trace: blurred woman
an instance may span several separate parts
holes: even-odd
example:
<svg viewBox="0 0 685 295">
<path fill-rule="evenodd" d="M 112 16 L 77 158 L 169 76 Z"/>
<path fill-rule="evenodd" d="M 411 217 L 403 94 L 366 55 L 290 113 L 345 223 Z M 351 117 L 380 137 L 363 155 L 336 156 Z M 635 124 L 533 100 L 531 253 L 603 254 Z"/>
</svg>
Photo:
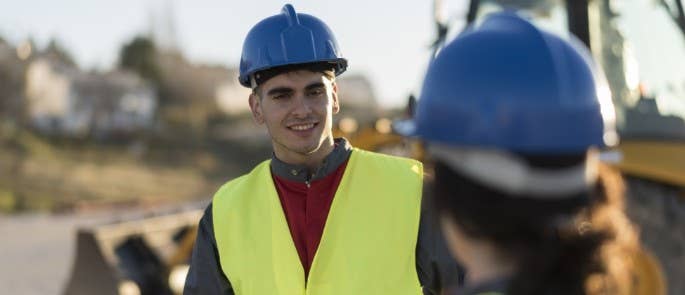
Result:
<svg viewBox="0 0 685 295">
<path fill-rule="evenodd" d="M 468 30 L 442 49 L 427 72 L 415 120 L 402 128 L 403 133 L 421 138 L 426 144 L 435 164 L 433 201 L 440 214 L 444 233 L 456 258 L 465 266 L 467 287 L 457 294 L 630 294 L 633 284 L 631 257 L 638 249 L 637 237 L 623 210 L 623 194 L 620 176 L 599 161 L 599 149 L 615 144 L 614 114 L 609 91 L 601 74 L 596 71 L 585 48 L 574 40 L 565 40 L 539 29 L 514 13 L 505 12 L 489 16 L 479 25 Z"/>
</svg>

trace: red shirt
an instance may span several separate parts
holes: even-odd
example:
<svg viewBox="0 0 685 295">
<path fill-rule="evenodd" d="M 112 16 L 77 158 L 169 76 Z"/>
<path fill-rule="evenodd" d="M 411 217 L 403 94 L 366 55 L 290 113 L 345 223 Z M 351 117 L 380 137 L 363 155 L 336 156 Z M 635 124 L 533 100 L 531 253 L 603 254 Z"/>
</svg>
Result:
<svg viewBox="0 0 685 295">
<path fill-rule="evenodd" d="M 303 182 L 290 180 L 273 174 L 273 178 L 290 231 L 292 238 L 305 272 L 305 277 L 308 277 L 308 273 L 319 245 L 331 204 L 346 167 L 347 161 L 345 161 L 334 171 L 323 178 L 313 180 L 308 184 Z"/>
</svg>

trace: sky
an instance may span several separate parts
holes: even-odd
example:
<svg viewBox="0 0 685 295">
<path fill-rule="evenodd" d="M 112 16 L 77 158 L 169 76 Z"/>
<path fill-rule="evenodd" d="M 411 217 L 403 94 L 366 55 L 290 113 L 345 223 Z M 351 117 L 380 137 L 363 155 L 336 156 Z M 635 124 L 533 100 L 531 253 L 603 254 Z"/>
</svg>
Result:
<svg viewBox="0 0 685 295">
<path fill-rule="evenodd" d="M 263 18 L 279 13 L 285 1 L 275 0 L 237 1 L 233 0 L 0 0 L 0 35 L 16 45 L 30 37 L 42 48 L 53 38 L 69 51 L 83 69 L 110 69 L 116 62 L 118 52 L 122 45 L 137 35 L 149 33 L 152 23 L 160 23 L 163 15 L 172 15 L 177 43 L 185 55 L 194 62 L 235 67 L 239 62 L 243 40 L 250 28 Z M 435 37 L 433 0 L 394 1 L 390 0 L 291 0 L 297 11 L 312 14 L 324 20 L 334 32 L 344 55 L 349 61 L 348 73 L 342 75 L 363 74 L 370 79 L 380 103 L 385 106 L 404 106 L 410 93 L 418 94 L 430 53 L 430 45 Z M 625 0 L 625 25 L 640 65 L 641 80 L 646 80 L 654 91 L 660 93 L 659 106 L 667 113 L 685 115 L 685 101 L 678 98 L 685 90 L 685 71 L 679 70 L 685 66 L 682 41 L 672 39 L 677 32 L 666 33 L 652 28 L 663 28 L 667 22 L 664 12 L 651 0 Z M 467 0 L 442 0 L 443 6 L 442 15 L 451 20 L 456 32 L 465 14 Z M 674 46 L 644 46 L 659 40 Z M 667 54 L 653 51 L 657 48 L 662 51 L 667 47 L 676 50 Z M 664 64 L 662 56 L 670 56 L 672 60 Z M 675 81 L 668 85 L 651 81 Z"/>
<path fill-rule="evenodd" d="M 153 18 L 159 22 L 164 12 L 173 16 L 177 43 L 184 54 L 193 62 L 236 66 L 239 62 L 243 40 L 249 29 L 261 19 L 278 13 L 286 2 L 273 0 L 244 1 L 226 0 L 71 0 L 0 0 L 0 36 L 15 44 L 31 37 L 41 49 L 54 37 L 69 51 L 82 68 L 106 70 L 115 64 L 118 52 L 122 45 L 137 35 L 149 32 Z M 350 0 L 344 1 L 292 0 L 297 11 L 314 15 L 325 21 L 334 32 L 344 55 L 349 61 L 349 73 L 365 74 L 371 81 L 380 103 L 386 106 L 397 106 L 404 105 L 409 94 L 418 92 L 430 53 L 429 47 L 435 35 L 432 0 L 404 2 L 388 0 Z M 444 9 L 457 13 L 465 0 L 453 0 Z"/>
</svg>

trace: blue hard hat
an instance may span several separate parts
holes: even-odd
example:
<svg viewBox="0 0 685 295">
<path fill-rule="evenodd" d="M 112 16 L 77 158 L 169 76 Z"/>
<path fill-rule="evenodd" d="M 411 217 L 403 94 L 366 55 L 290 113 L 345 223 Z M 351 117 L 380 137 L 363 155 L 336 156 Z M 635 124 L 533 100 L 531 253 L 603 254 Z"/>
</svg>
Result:
<svg viewBox="0 0 685 295">
<path fill-rule="evenodd" d="M 594 66 L 587 49 L 576 40 L 566 41 L 555 35 L 541 30 L 513 12 L 503 12 L 490 15 L 479 25 L 468 29 L 444 48 L 430 65 L 427 71 L 414 120 L 400 127 L 398 131 L 406 135 L 421 137 L 424 141 L 450 145 L 492 148 L 524 153 L 571 153 L 584 151 L 593 146 L 602 147 L 614 144 L 617 140 L 614 124 L 615 117 L 609 89 L 603 76 Z"/>
<path fill-rule="evenodd" d="M 239 82 L 246 87 L 250 87 L 250 76 L 260 71 L 282 66 L 299 64 L 316 63 L 329 63 L 337 76 L 347 69 L 347 61 L 342 56 L 336 40 L 332 32 L 324 22 L 313 16 L 301 13 L 297 13 L 292 5 L 286 4 L 280 14 L 269 17 L 256 24 L 248 33 L 244 42 L 240 64 Z"/>
</svg>

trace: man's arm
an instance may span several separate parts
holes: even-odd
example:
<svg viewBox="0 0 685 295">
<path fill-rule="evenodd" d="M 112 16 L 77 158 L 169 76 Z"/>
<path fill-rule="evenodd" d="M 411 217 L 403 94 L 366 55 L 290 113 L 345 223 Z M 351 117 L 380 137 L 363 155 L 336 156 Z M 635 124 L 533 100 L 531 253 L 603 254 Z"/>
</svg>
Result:
<svg viewBox="0 0 685 295">
<path fill-rule="evenodd" d="M 196 241 L 194 246 L 190 264 L 190 268 L 186 280 L 183 295 L 208 294 L 235 295 L 229 281 L 224 274 L 220 266 L 219 258 L 213 229 L 212 208 L 211 203 L 205 211 L 203 216 L 200 221 Z"/>
<path fill-rule="evenodd" d="M 420 283 L 423 287 L 423 291 L 425 295 L 434 295 L 441 294 L 441 290 L 449 290 L 459 286 L 463 285 L 464 272 L 463 268 L 459 265 L 449 252 L 438 223 L 436 214 L 428 200 L 422 201 L 420 222 L 416 252 L 416 265 Z M 428 195 L 423 199 L 429 199 Z"/>
</svg>

